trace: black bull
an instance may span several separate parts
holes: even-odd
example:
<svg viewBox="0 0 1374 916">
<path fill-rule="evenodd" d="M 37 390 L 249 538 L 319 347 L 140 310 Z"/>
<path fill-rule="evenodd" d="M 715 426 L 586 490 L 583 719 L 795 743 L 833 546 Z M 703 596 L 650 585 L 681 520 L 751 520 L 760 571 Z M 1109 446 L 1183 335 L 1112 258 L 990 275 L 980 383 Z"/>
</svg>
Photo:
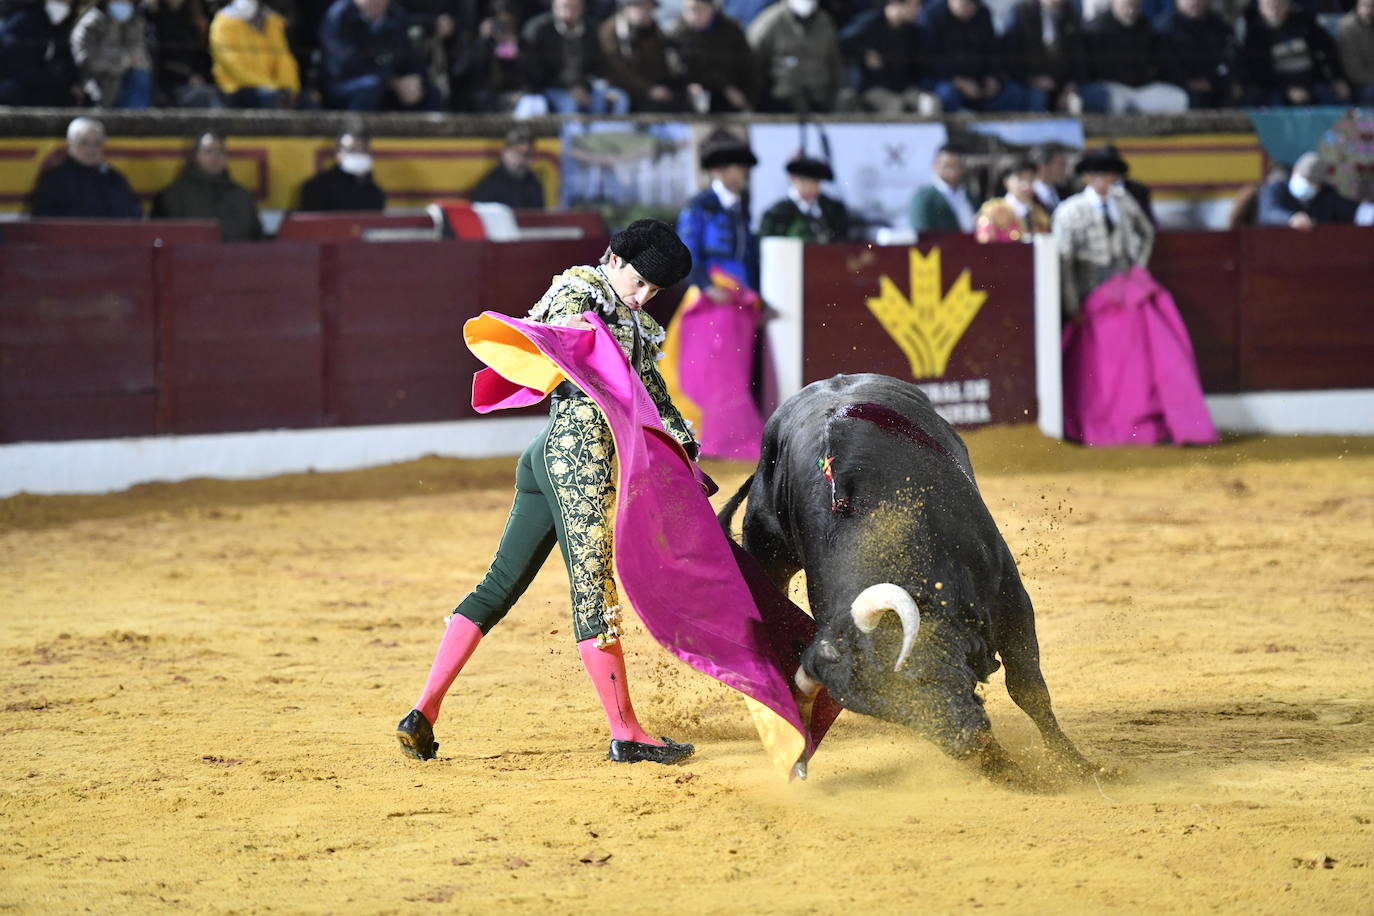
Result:
<svg viewBox="0 0 1374 916">
<path fill-rule="evenodd" d="M 743 544 L 782 590 L 797 571 L 804 571 L 817 637 L 804 651 L 796 686 L 804 697 L 824 686 L 842 707 L 916 729 L 956 758 L 971 760 L 989 776 L 1016 780 L 1020 774 L 992 734 L 976 685 L 997 669 L 1000 656 L 1010 697 L 1035 723 L 1047 745 L 1063 763 L 1084 774 L 1093 769 L 1059 727 L 1040 668 L 1033 609 L 1010 552 L 979 493 L 964 443 L 917 386 L 882 375 L 843 375 L 809 385 L 777 410 L 766 425 L 758 469 L 718 514 L 726 529 L 747 492 L 748 507 L 743 523 Z"/>
</svg>

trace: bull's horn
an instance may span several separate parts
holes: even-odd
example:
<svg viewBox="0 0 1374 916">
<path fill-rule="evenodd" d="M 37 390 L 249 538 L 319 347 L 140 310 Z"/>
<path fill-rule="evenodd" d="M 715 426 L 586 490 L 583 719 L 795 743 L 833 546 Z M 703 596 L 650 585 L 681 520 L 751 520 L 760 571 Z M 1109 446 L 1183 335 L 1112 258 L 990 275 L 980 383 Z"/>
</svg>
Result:
<svg viewBox="0 0 1374 916">
<path fill-rule="evenodd" d="M 857 628 L 864 633 L 872 633 L 877 627 L 884 613 L 894 611 L 901 620 L 903 628 L 903 641 L 893 671 L 900 671 L 908 657 L 919 629 L 920 615 L 916 604 L 908 592 L 895 584 L 881 583 L 867 588 L 858 595 L 851 606 L 851 613 Z"/>
</svg>

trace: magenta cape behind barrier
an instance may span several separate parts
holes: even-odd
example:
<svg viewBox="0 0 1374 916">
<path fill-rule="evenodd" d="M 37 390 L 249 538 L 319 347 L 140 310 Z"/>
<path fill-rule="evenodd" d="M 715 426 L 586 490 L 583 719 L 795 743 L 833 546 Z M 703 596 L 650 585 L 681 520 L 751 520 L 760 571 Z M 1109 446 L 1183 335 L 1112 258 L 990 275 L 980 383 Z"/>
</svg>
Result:
<svg viewBox="0 0 1374 916">
<path fill-rule="evenodd" d="M 1093 290 L 1084 302 L 1082 320 L 1064 329 L 1064 426 L 1066 438 L 1091 446 L 1161 443 L 1212 444 L 1219 440 L 1206 407 L 1188 334 L 1170 294 L 1139 266 L 1129 271 L 1112 277 Z"/>
<path fill-rule="evenodd" d="M 792 694 L 789 680 L 814 632 L 814 622 L 774 587 L 754 561 L 723 534 L 704 491 L 711 483 L 662 426 L 656 406 L 599 316 L 585 313 L 595 330 L 568 329 L 486 312 L 464 324 L 467 345 L 488 367 L 474 375 L 473 406 L 479 413 L 538 402 L 565 377 L 577 384 L 601 409 L 613 434 L 619 465 L 614 564 L 625 596 L 655 640 L 687 664 L 743 693 L 773 765 L 790 779 L 795 762 L 808 759 L 840 709 L 824 693 L 818 698 L 807 730 Z"/>
<path fill-rule="evenodd" d="M 702 456 L 748 461 L 758 461 L 764 423 L 751 391 L 756 345 L 762 319 L 758 295 L 743 285 L 718 286 L 729 291 L 730 299 L 718 303 L 700 291 L 692 301 L 684 301 L 668 332 L 675 336 L 678 384 L 685 395 L 700 408 L 700 439 Z"/>
</svg>

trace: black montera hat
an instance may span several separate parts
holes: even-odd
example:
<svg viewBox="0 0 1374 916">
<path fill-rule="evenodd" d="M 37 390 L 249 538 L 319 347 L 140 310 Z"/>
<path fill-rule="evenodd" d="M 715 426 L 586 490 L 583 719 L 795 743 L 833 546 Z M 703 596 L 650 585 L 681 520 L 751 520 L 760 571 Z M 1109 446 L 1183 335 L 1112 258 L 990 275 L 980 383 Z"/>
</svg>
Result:
<svg viewBox="0 0 1374 916">
<path fill-rule="evenodd" d="M 612 237 L 609 250 L 630 264 L 646 281 L 661 288 L 671 287 L 685 277 L 691 271 L 692 259 L 690 251 L 670 225 L 660 220 L 648 218 L 635 221 Z"/>
<path fill-rule="evenodd" d="M 701 168 L 707 170 L 736 164 L 752 167 L 758 164 L 758 160 L 746 142 L 726 132 L 721 132 L 711 136 L 703 143 L 701 153 Z"/>
<path fill-rule="evenodd" d="M 1129 170 L 1128 165 L 1112 146 L 1087 151 L 1075 166 L 1075 174 L 1081 175 L 1089 172 L 1110 173 L 1125 175 Z"/>
<path fill-rule="evenodd" d="M 834 179 L 834 174 L 829 164 L 822 160 L 815 158 L 802 156 L 790 160 L 786 166 L 786 171 L 792 175 L 824 181 L 830 181 Z"/>
</svg>

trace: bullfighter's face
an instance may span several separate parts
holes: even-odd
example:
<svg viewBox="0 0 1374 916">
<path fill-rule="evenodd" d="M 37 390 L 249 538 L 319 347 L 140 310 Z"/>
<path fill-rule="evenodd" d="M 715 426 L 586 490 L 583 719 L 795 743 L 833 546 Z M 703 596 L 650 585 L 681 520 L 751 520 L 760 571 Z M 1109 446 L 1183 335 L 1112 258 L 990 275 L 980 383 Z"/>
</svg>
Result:
<svg viewBox="0 0 1374 916">
<path fill-rule="evenodd" d="M 623 302 L 633 310 L 640 309 L 659 292 L 659 287 L 645 280 L 632 265 L 617 255 L 611 254 L 605 266 L 605 273 L 611 283 L 612 287 Z"/>
</svg>

